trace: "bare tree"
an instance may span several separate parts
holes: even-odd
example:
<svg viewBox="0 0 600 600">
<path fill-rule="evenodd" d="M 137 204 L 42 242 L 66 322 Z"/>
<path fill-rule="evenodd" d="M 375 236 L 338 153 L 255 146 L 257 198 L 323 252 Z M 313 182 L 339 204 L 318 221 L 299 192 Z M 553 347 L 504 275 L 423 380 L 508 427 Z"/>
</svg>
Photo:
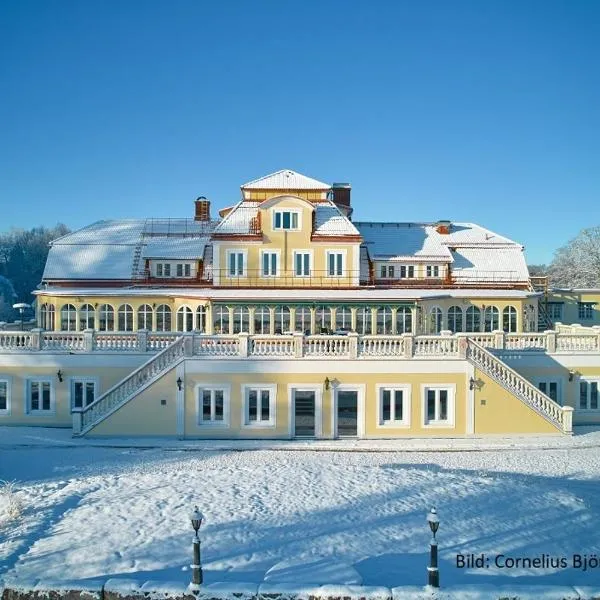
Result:
<svg viewBox="0 0 600 600">
<path fill-rule="evenodd" d="M 549 268 L 550 281 L 554 287 L 566 287 L 589 288 L 600 287 L 600 226 L 583 229 L 577 236 L 555 252 L 553 260 Z"/>
</svg>

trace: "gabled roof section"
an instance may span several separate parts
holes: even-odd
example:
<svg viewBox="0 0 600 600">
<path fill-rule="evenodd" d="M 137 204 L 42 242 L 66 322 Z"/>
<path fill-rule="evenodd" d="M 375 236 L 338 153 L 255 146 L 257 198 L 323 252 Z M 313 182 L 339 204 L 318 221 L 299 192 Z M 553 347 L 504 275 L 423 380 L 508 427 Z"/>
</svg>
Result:
<svg viewBox="0 0 600 600">
<path fill-rule="evenodd" d="M 258 215 L 258 208 L 261 203 L 253 201 L 239 201 L 215 228 L 213 232 L 216 235 L 222 234 L 231 235 L 249 235 L 254 234 L 251 227 L 252 222 Z"/>
<path fill-rule="evenodd" d="M 315 221 L 315 229 L 312 235 L 319 236 L 361 236 L 358 230 L 347 217 L 343 215 L 336 205 L 332 202 L 327 202 L 314 205 L 316 214 Z"/>
<path fill-rule="evenodd" d="M 284 169 L 246 183 L 241 186 L 241 190 L 329 190 L 331 185 L 306 176 L 292 170 Z"/>
</svg>

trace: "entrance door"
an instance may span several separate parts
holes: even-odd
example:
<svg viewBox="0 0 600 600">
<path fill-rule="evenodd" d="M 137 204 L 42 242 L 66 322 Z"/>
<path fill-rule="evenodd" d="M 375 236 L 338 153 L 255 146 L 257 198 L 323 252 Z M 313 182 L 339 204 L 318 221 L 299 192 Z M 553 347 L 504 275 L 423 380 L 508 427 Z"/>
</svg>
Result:
<svg viewBox="0 0 600 600">
<path fill-rule="evenodd" d="M 315 415 L 316 395 L 315 391 L 305 390 L 294 390 L 294 437 L 315 437 Z"/>
<path fill-rule="evenodd" d="M 337 395 L 337 435 L 340 437 L 356 437 L 358 434 L 358 390 L 338 390 Z"/>
</svg>

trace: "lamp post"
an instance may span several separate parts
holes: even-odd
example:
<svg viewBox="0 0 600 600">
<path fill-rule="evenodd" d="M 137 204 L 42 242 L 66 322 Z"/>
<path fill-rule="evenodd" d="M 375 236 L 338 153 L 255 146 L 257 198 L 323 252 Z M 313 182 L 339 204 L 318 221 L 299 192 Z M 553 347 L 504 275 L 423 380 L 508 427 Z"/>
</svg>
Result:
<svg viewBox="0 0 600 600">
<path fill-rule="evenodd" d="M 21 331 L 25 330 L 24 329 L 23 312 L 24 314 L 25 309 L 30 308 L 30 305 L 26 303 L 16 303 L 14 304 L 13 305 L 13 309 L 18 310 L 20 314 L 21 327 Z"/>
<path fill-rule="evenodd" d="M 427 569 L 428 571 L 428 585 L 439 588 L 438 550 L 436 537 L 436 533 L 439 527 L 439 518 L 436 509 L 432 508 L 427 517 L 427 520 L 432 533 L 432 538 L 430 544 L 430 563 Z"/>
<path fill-rule="evenodd" d="M 200 549 L 200 540 L 198 532 L 204 518 L 203 514 L 199 510 L 197 505 L 194 509 L 190 516 L 192 526 L 195 532 L 193 540 L 193 564 L 191 565 L 192 569 L 192 580 L 188 588 L 191 591 L 199 591 L 200 585 L 203 581 L 203 576 L 201 564 Z"/>
</svg>

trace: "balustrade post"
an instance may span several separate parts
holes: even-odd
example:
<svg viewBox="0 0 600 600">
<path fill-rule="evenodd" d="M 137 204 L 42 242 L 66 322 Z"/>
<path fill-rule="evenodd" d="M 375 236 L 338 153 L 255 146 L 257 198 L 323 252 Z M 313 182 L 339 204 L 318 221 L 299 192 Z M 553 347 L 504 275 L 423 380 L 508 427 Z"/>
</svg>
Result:
<svg viewBox="0 0 600 600">
<path fill-rule="evenodd" d="M 79 435 L 82 430 L 82 411 L 74 411 L 72 414 L 72 427 L 73 435 Z"/>
<path fill-rule="evenodd" d="M 441 330 L 440 333 L 441 336 L 448 337 L 453 335 L 453 332 L 450 330 Z"/>
<path fill-rule="evenodd" d="M 574 409 L 569 406 L 562 406 L 563 416 L 563 433 L 568 434 L 573 434 L 573 426 L 572 422 Z"/>
<path fill-rule="evenodd" d="M 38 351 L 42 349 L 42 342 L 43 338 L 42 334 L 43 330 L 39 328 L 35 328 L 31 330 L 31 349 Z"/>
<path fill-rule="evenodd" d="M 545 348 L 548 353 L 556 353 L 556 332 L 552 330 L 544 330 L 545 342 Z"/>
<path fill-rule="evenodd" d="M 497 349 L 504 349 L 505 347 L 505 335 L 504 331 L 498 330 L 497 330 L 493 332 L 494 336 L 494 348 Z"/>
<path fill-rule="evenodd" d="M 303 332 L 298 332 L 293 332 L 294 356 L 296 358 L 303 358 L 303 350 L 304 336 Z"/>
<path fill-rule="evenodd" d="M 194 338 L 193 334 L 189 333 L 185 335 L 184 340 L 184 356 L 189 357 L 193 356 L 194 350 Z"/>
<path fill-rule="evenodd" d="M 84 341 L 84 352 L 92 352 L 94 349 L 94 329 L 85 329 L 83 333 Z"/>
<path fill-rule="evenodd" d="M 349 348 L 349 358 L 354 359 L 358 358 L 358 333 L 354 332 L 348 332 Z"/>
<path fill-rule="evenodd" d="M 239 356 L 243 358 L 248 357 L 249 353 L 249 334 L 246 332 L 241 332 L 238 334 L 239 342 Z"/>
<path fill-rule="evenodd" d="M 466 334 L 457 334 L 458 342 L 458 355 L 460 359 L 466 359 L 467 355 L 468 342 Z"/>
<path fill-rule="evenodd" d="M 137 331 L 137 340 L 138 350 L 141 352 L 147 352 L 148 344 L 148 330 L 142 329 Z"/>
<path fill-rule="evenodd" d="M 414 349 L 414 335 L 405 333 L 401 335 L 404 339 L 404 358 L 409 359 L 413 359 Z"/>
</svg>

